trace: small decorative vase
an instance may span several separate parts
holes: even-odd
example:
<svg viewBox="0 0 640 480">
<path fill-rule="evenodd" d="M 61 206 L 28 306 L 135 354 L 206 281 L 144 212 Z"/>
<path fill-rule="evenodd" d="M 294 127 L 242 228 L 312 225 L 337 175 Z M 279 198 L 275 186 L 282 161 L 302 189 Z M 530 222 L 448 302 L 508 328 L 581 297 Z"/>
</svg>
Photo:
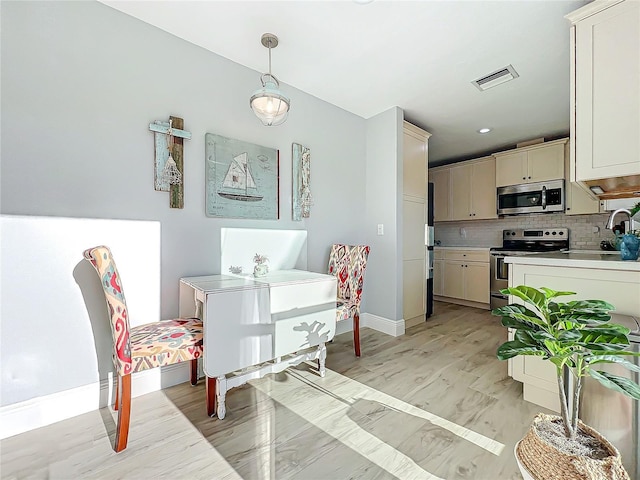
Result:
<svg viewBox="0 0 640 480">
<path fill-rule="evenodd" d="M 639 255 L 640 247 L 640 238 L 633 234 L 625 234 L 622 238 L 620 249 L 621 259 L 634 261 L 638 259 Z"/>
<path fill-rule="evenodd" d="M 254 274 L 253 272 L 254 277 L 260 277 L 266 275 L 268 272 L 268 265 L 264 264 L 259 264 L 254 267 Z"/>
</svg>

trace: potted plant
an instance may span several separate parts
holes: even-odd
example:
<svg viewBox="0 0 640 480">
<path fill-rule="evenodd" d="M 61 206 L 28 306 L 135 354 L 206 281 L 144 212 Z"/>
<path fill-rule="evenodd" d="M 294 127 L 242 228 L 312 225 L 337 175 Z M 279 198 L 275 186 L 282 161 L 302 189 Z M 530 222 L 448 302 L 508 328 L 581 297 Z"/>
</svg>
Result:
<svg viewBox="0 0 640 480">
<path fill-rule="evenodd" d="M 606 479 L 629 479 L 616 448 L 596 431 L 578 420 L 580 410 L 580 394 L 584 377 L 591 376 L 605 386 L 636 399 L 640 399 L 640 386 L 628 378 L 597 370 L 602 364 L 615 363 L 635 371 L 640 371 L 639 367 L 627 360 L 630 355 L 639 355 L 629 350 L 629 329 L 621 325 L 610 323 L 610 312 L 614 306 L 602 300 L 577 300 L 564 303 L 556 302 L 557 297 L 576 294 L 572 292 L 560 292 L 545 288 L 538 289 L 527 286 L 518 286 L 501 290 L 502 294 L 519 298 L 524 304 L 514 303 L 493 310 L 491 314 L 502 317 L 502 324 L 515 330 L 514 339 L 503 344 L 497 349 L 497 357 L 502 361 L 521 355 L 534 355 L 550 361 L 556 369 L 561 410 L 560 416 L 538 414 L 528 432 L 515 448 L 516 456 L 524 478 L 537 480 Z M 571 396 L 564 390 L 567 384 L 573 385 Z"/>
</svg>

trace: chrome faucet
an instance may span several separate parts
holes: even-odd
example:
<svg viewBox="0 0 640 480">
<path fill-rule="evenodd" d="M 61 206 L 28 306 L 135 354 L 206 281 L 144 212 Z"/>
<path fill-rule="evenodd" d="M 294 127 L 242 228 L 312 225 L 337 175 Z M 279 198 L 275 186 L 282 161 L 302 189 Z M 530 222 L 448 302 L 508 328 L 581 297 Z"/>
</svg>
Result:
<svg viewBox="0 0 640 480">
<path fill-rule="evenodd" d="M 631 221 L 631 214 L 630 210 L 629 210 L 622 208 L 616 210 L 612 212 L 609 218 L 607 223 L 606 228 L 607 229 L 613 230 L 615 216 L 619 213 L 625 213 L 630 223 Z"/>
</svg>

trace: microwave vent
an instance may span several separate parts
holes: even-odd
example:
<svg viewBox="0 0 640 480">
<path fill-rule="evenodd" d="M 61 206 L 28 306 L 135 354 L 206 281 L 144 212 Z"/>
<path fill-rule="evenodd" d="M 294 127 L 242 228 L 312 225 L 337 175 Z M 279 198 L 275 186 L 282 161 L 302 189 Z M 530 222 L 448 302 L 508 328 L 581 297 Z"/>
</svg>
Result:
<svg viewBox="0 0 640 480">
<path fill-rule="evenodd" d="M 511 64 L 505 67 L 471 82 L 477 88 L 481 91 L 483 91 L 519 77 L 519 74 L 515 70 Z"/>
</svg>

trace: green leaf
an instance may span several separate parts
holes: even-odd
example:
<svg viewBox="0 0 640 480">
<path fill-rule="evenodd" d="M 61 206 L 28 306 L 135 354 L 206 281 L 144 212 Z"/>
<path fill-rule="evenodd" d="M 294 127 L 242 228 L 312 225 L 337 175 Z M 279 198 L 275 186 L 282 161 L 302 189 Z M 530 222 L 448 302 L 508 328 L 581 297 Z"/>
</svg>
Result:
<svg viewBox="0 0 640 480">
<path fill-rule="evenodd" d="M 625 356 L 640 356 L 640 352 L 635 352 L 631 350 L 626 350 L 627 346 L 623 346 L 624 350 L 617 350 L 615 353 L 616 356 L 624 355 Z M 591 355 L 597 356 L 602 355 L 609 355 L 611 351 L 600 350 L 596 348 L 592 348 L 591 351 Z M 620 347 L 620 345 L 616 345 L 616 347 Z"/>
<path fill-rule="evenodd" d="M 504 316 L 502 319 L 502 325 L 506 327 L 514 328 L 522 330 L 534 330 L 534 328 L 531 324 L 531 322 L 526 321 L 510 317 Z"/>
<path fill-rule="evenodd" d="M 549 299 L 554 298 L 560 296 L 574 295 L 577 293 L 575 292 L 561 291 L 557 291 L 550 289 L 546 287 L 541 287 L 540 290 L 544 292 L 546 297 Z"/>
<path fill-rule="evenodd" d="M 501 290 L 501 293 L 515 296 L 521 299 L 527 303 L 534 305 L 540 309 L 544 308 L 547 303 L 547 299 L 544 293 L 537 289 L 536 288 L 523 285 L 515 287 L 510 287 L 506 289 Z"/>
<path fill-rule="evenodd" d="M 511 304 L 492 310 L 492 314 L 505 318 L 515 319 L 530 325 L 530 326 L 547 327 L 546 321 L 538 317 L 538 315 L 524 306 L 519 304 Z"/>
<path fill-rule="evenodd" d="M 582 339 L 582 333 L 577 330 L 561 330 L 558 335 L 557 339 L 561 342 L 567 342 L 572 343 L 578 340 Z"/>
<path fill-rule="evenodd" d="M 509 341 L 501 345 L 497 350 L 496 355 L 498 359 L 505 360 L 512 358 L 518 355 L 531 355 L 542 356 L 548 353 L 538 347 L 524 344 L 518 341 Z"/>
<path fill-rule="evenodd" d="M 615 375 L 606 372 L 594 370 L 589 368 L 587 371 L 591 376 L 599 381 L 604 386 L 624 394 L 637 400 L 640 400 L 640 386 L 628 378 Z"/>
<path fill-rule="evenodd" d="M 590 366 L 599 363 L 614 363 L 619 364 L 632 371 L 640 372 L 640 366 L 639 366 L 624 359 L 615 355 L 592 355 L 584 357 Z"/>
</svg>

